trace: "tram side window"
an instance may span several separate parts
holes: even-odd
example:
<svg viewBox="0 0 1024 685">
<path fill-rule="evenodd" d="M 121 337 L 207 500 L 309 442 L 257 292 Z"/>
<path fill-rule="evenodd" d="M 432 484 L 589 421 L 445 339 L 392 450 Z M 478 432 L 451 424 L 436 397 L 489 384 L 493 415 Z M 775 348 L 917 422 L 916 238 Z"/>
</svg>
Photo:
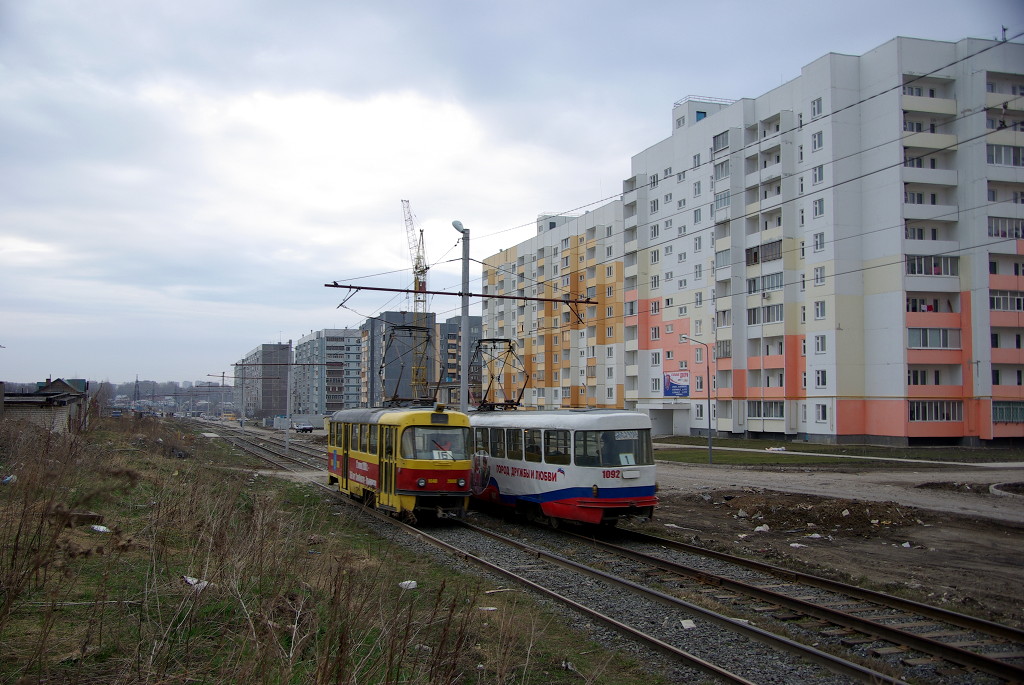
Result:
<svg viewBox="0 0 1024 685">
<path fill-rule="evenodd" d="M 568 430 L 546 430 L 544 433 L 544 455 L 546 463 L 558 465 L 569 465 L 571 456 L 570 447 L 570 434 Z"/>
<path fill-rule="evenodd" d="M 354 451 L 359 451 L 359 424 L 352 424 L 349 426 L 350 442 L 350 449 Z"/>
<path fill-rule="evenodd" d="M 369 435 L 368 440 L 368 447 L 367 452 L 374 455 L 378 454 L 378 444 L 379 426 L 375 425 L 369 425 L 368 428 Z"/>
<path fill-rule="evenodd" d="M 369 426 L 365 424 L 360 424 L 360 438 L 359 442 L 360 446 L 360 450 L 363 452 L 368 452 L 368 448 Z"/>
<path fill-rule="evenodd" d="M 585 447 L 585 453 L 577 456 L 577 465 L 598 465 L 588 462 L 581 462 L 580 458 L 587 460 L 591 459 L 592 444 L 596 443 L 599 447 L 600 465 L 607 467 L 616 466 L 649 465 L 654 464 L 650 444 L 650 430 L 625 429 L 623 430 L 589 431 L 578 431 L 576 435 L 577 449 L 582 441 Z"/>
<path fill-rule="evenodd" d="M 389 457 L 393 456 L 394 440 L 394 434 L 395 428 L 392 426 L 385 426 L 381 427 L 384 432 L 384 452 L 385 456 Z"/>
<path fill-rule="evenodd" d="M 497 458 L 505 458 L 505 438 L 504 436 L 505 430 L 501 428 L 492 428 L 490 431 L 490 456 Z"/>
<path fill-rule="evenodd" d="M 525 455 L 526 461 L 538 463 L 542 462 L 541 455 L 541 435 L 542 431 L 538 429 L 525 429 Z"/>
<path fill-rule="evenodd" d="M 490 453 L 490 448 L 488 440 L 488 428 L 484 427 L 478 427 L 473 429 L 473 435 L 474 441 L 473 448 L 474 454 L 486 453 L 489 457 Z"/>
<path fill-rule="evenodd" d="M 596 431 L 577 431 L 575 435 L 575 465 L 587 467 L 601 465 L 600 445 L 599 438 L 600 433 Z"/>
<path fill-rule="evenodd" d="M 508 429 L 506 432 L 506 442 L 507 448 L 506 457 L 511 460 L 523 460 L 523 431 L 518 429 Z"/>
</svg>

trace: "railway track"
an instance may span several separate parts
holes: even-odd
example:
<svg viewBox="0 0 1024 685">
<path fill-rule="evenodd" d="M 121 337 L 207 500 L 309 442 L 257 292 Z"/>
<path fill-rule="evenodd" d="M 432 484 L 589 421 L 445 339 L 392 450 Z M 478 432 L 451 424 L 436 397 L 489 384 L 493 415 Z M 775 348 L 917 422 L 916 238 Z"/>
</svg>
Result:
<svg viewBox="0 0 1024 685">
<path fill-rule="evenodd" d="M 609 553 L 638 566 L 637 574 L 662 585 L 693 594 L 710 596 L 716 603 L 724 604 L 745 615 L 760 615 L 779 624 L 796 625 L 809 641 L 834 643 L 868 657 L 898 662 L 900 668 L 946 670 L 951 665 L 1008 682 L 1024 682 L 1024 631 L 940 608 L 818 577 L 642 533 L 620 531 L 624 545 L 565 532 L 594 551 L 582 557 L 608 559 Z"/>
<path fill-rule="evenodd" d="M 231 444 L 277 468 L 289 470 L 325 469 L 326 459 L 323 449 L 318 449 L 289 440 L 287 446 L 284 439 L 271 435 L 227 427 L 219 427 L 218 433 Z"/>
</svg>

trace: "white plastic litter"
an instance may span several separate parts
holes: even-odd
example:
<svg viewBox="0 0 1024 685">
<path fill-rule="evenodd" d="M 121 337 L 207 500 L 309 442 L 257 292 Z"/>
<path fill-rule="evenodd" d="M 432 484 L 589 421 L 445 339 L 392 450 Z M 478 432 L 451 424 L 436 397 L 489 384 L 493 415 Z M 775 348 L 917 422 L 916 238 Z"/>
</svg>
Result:
<svg viewBox="0 0 1024 685">
<path fill-rule="evenodd" d="M 768 524 L 763 524 L 754 528 L 754 532 L 768 532 L 771 530 L 770 529 Z"/>
<path fill-rule="evenodd" d="M 498 607 L 486 606 L 482 606 L 477 608 L 479 609 L 477 610 L 484 611 L 496 611 Z"/>
<path fill-rule="evenodd" d="M 103 533 L 109 533 L 113 531 L 111 529 L 103 525 L 95 524 L 91 526 L 92 531 Z"/>
<path fill-rule="evenodd" d="M 399 587 L 404 590 L 409 590 L 418 588 L 418 582 L 411 580 L 406 580 L 408 581 L 403 581 L 399 583 Z"/>
<path fill-rule="evenodd" d="M 688 630 L 696 628 L 694 620 L 689 619 L 682 619 L 681 624 L 683 628 Z"/>
<path fill-rule="evenodd" d="M 193 587 L 196 592 L 200 592 L 207 588 L 210 584 L 208 581 L 200 580 L 196 578 L 187 576 L 182 576 L 185 583 Z"/>
<path fill-rule="evenodd" d="M 799 543 L 792 543 L 791 542 L 790 547 L 797 548 L 807 547 L 806 546 L 806 545 Z"/>
<path fill-rule="evenodd" d="M 909 548 L 912 546 L 910 542 L 903 542 L 901 546 L 905 548 Z"/>
<path fill-rule="evenodd" d="M 850 511 L 848 509 L 844 509 L 841 513 L 842 517 L 846 517 L 850 515 Z"/>
</svg>

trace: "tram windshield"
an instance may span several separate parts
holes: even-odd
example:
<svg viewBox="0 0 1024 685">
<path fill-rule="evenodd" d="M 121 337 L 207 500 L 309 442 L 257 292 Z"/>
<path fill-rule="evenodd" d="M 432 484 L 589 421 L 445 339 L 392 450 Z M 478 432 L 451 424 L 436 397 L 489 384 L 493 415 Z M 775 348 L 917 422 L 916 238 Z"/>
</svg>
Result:
<svg viewBox="0 0 1024 685">
<path fill-rule="evenodd" d="M 464 427 L 451 427 L 413 426 L 405 430 L 402 435 L 401 457 L 408 459 L 441 460 L 464 460 L 468 459 L 466 447 L 469 435 L 469 429 Z"/>
<path fill-rule="evenodd" d="M 575 431 L 575 462 L 577 466 L 610 467 L 618 466 L 653 465 L 653 457 L 651 449 L 650 433 L 649 429 L 621 429 L 623 430 Z"/>
</svg>

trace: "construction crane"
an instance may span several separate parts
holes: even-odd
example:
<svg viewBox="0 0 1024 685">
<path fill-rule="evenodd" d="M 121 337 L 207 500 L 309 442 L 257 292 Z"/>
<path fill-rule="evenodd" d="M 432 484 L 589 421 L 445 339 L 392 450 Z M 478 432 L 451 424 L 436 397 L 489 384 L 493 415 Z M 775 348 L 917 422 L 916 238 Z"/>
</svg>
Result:
<svg viewBox="0 0 1024 685">
<path fill-rule="evenodd" d="M 426 263 L 425 254 L 423 228 L 417 229 L 408 199 L 401 201 L 413 267 L 414 282 L 413 293 L 413 325 L 406 331 L 410 338 L 409 345 L 413 358 L 411 368 L 411 387 L 413 399 L 424 400 L 433 396 L 428 388 L 427 371 L 427 352 L 430 342 L 430 333 L 427 323 L 427 313 L 426 296 L 428 267 Z"/>
<path fill-rule="evenodd" d="M 417 325 L 421 325 L 426 313 L 426 279 L 428 269 L 425 258 L 423 229 L 416 230 L 413 214 L 412 214 L 409 200 L 401 200 L 409 245 L 413 265 L 414 283 L 414 296 L 413 309 Z"/>
</svg>

